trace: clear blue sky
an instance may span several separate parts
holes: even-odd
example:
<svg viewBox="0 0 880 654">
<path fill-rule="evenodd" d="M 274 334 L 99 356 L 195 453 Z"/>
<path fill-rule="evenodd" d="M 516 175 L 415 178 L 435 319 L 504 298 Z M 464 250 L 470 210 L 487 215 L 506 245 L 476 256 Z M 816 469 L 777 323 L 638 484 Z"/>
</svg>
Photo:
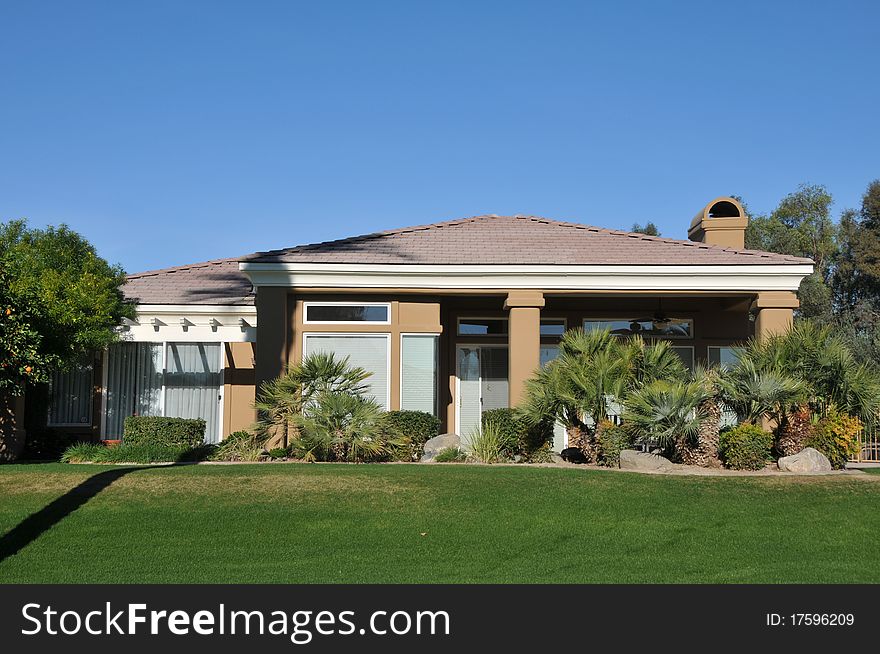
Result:
<svg viewBox="0 0 880 654">
<path fill-rule="evenodd" d="M 102 255 L 131 272 L 483 213 L 529 213 L 617 228 L 653 219 L 667 236 L 684 237 L 689 220 L 705 202 L 719 194 L 740 193 L 755 211 L 766 212 L 801 182 L 825 183 L 836 198 L 835 212 L 856 204 L 869 181 L 880 176 L 880 2 L 455 2 L 160 2 L 53 2 L 0 0 L 0 220 L 26 216 L 35 226 L 65 222 L 93 241 Z"/>
</svg>

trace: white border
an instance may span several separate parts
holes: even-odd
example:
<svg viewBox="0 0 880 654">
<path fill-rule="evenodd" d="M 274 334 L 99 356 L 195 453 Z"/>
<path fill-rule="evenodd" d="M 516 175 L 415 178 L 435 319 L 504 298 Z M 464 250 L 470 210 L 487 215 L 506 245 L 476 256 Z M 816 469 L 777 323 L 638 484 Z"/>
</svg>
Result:
<svg viewBox="0 0 880 654">
<path fill-rule="evenodd" d="M 401 332 L 399 342 L 399 402 L 400 410 L 404 410 L 403 405 L 404 377 L 403 371 L 404 367 L 403 344 L 403 340 L 405 336 L 428 337 L 432 337 L 435 341 L 435 382 L 434 415 L 439 418 L 440 402 L 440 334 L 431 332 Z"/>
<path fill-rule="evenodd" d="M 387 302 L 351 301 L 347 302 L 339 301 L 307 301 L 303 303 L 303 325 L 391 325 L 391 303 Z M 314 321 L 308 319 L 308 309 L 313 306 L 350 306 L 354 307 L 363 306 L 381 306 L 386 308 L 387 312 L 387 319 L 383 321 L 362 321 L 352 320 L 330 321 Z"/>
<path fill-rule="evenodd" d="M 387 384 L 385 410 L 390 411 L 391 404 L 392 370 L 391 364 L 393 343 L 391 338 L 392 334 L 389 332 L 335 332 L 311 331 L 302 333 L 302 353 L 304 358 L 306 351 L 306 340 L 308 336 L 329 336 L 360 337 L 364 336 L 375 337 L 385 337 L 387 342 L 386 367 Z"/>
<path fill-rule="evenodd" d="M 813 272 L 813 264 L 660 265 L 428 265 L 416 264 L 268 263 L 242 262 L 239 269 L 246 273 L 255 286 L 351 288 L 509 289 L 641 291 L 671 290 L 680 291 L 797 291 L 802 278 Z"/>
</svg>

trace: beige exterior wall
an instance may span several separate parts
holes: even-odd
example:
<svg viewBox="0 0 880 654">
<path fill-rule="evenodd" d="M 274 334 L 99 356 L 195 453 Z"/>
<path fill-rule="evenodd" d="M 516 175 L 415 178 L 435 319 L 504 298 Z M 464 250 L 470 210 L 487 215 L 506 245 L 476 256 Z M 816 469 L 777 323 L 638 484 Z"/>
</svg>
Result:
<svg viewBox="0 0 880 654">
<path fill-rule="evenodd" d="M 236 431 L 249 429 L 255 421 L 256 413 L 254 409 L 255 391 L 255 346 L 251 343 L 224 343 L 224 387 L 223 438 Z"/>
<path fill-rule="evenodd" d="M 755 337 L 760 339 L 786 332 L 791 329 L 793 322 L 793 310 L 799 306 L 799 302 L 795 293 L 789 292 L 769 292 L 758 294 L 751 306 L 755 314 Z"/>
<path fill-rule="evenodd" d="M 509 311 L 508 336 L 509 374 L 508 378 L 509 388 L 509 406 L 516 406 L 523 400 L 527 380 L 533 376 L 540 363 L 540 328 L 541 310 L 545 304 L 543 293 L 537 292 L 518 292 L 509 294 L 504 306 Z"/>
</svg>

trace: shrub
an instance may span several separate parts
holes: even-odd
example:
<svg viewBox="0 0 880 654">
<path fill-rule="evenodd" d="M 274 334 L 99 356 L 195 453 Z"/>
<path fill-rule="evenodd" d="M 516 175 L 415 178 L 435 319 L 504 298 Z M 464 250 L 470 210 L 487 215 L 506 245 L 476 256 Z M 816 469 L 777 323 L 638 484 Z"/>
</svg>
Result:
<svg viewBox="0 0 880 654">
<path fill-rule="evenodd" d="M 62 455 L 61 460 L 70 463 L 133 463 L 140 464 L 197 461 L 206 459 L 214 451 L 214 446 L 208 445 L 202 445 L 196 448 L 176 446 L 152 445 L 130 445 L 106 446 L 102 444 L 90 443 L 79 443 L 68 448 Z"/>
<path fill-rule="evenodd" d="M 268 451 L 268 456 L 274 460 L 286 458 L 289 454 L 288 448 L 274 448 Z"/>
<path fill-rule="evenodd" d="M 459 447 L 448 447 L 441 450 L 435 457 L 434 461 L 438 463 L 446 463 L 465 462 L 467 459 L 467 453 Z"/>
<path fill-rule="evenodd" d="M 470 448 L 474 458 L 478 461 L 489 464 L 504 461 L 510 459 L 510 452 L 515 442 L 510 434 L 504 432 L 494 421 L 489 421 L 483 426 L 482 431 L 474 431 L 470 437 Z"/>
<path fill-rule="evenodd" d="M 418 461 L 422 456 L 425 442 L 438 435 L 440 428 L 440 419 L 428 412 L 402 410 L 385 412 L 382 416 L 380 421 L 382 429 L 386 436 L 401 441 L 402 445 L 396 453 L 396 458 L 408 461 Z"/>
<path fill-rule="evenodd" d="M 223 440 L 216 449 L 211 459 L 221 461 L 255 461 L 259 460 L 264 449 L 264 438 L 245 430 L 241 430 L 232 433 Z"/>
<path fill-rule="evenodd" d="M 821 452 L 828 458 L 833 468 L 838 469 L 844 468 L 849 459 L 858 453 L 860 448 L 859 436 L 864 426 L 859 418 L 844 414 L 832 409 L 827 416 L 819 421 L 805 441 L 804 446 L 812 447 Z"/>
<path fill-rule="evenodd" d="M 320 394 L 314 403 L 304 407 L 303 415 L 297 417 L 298 436 L 292 443 L 294 451 L 304 460 L 364 462 L 386 460 L 403 445 L 398 436 L 386 433 L 381 426 L 383 412 L 374 400 L 347 393 L 334 392 Z"/>
<path fill-rule="evenodd" d="M 597 431 L 597 461 L 600 465 L 608 467 L 619 467 L 620 452 L 625 449 L 629 449 L 633 444 L 633 439 L 623 426 L 617 425 L 610 421 L 603 421 Z"/>
<path fill-rule="evenodd" d="M 722 459 L 728 467 L 741 470 L 758 470 L 764 467 L 770 457 L 771 449 L 773 445 L 773 435 L 757 425 L 749 423 L 743 423 L 720 433 L 719 450 Z"/>
<path fill-rule="evenodd" d="M 553 440 L 553 423 L 545 419 L 533 425 L 519 411 L 509 408 L 500 408 L 482 412 L 482 424 L 485 431 L 486 426 L 493 425 L 499 432 L 501 438 L 506 444 L 508 456 L 518 456 L 528 458 Z"/>
<path fill-rule="evenodd" d="M 180 446 L 195 448 L 203 444 L 207 422 L 202 418 L 192 419 L 169 417 L 141 416 L 130 416 L 125 419 L 123 440 L 126 445 L 147 445 Z"/>
</svg>

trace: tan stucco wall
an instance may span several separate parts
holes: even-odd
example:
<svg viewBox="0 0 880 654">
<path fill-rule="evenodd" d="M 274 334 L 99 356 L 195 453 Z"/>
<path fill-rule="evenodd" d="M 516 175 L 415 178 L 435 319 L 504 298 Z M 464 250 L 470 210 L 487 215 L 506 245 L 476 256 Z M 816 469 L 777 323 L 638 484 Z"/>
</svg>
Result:
<svg viewBox="0 0 880 654">
<path fill-rule="evenodd" d="M 795 293 L 791 292 L 764 292 L 758 294 L 752 304 L 752 309 L 755 313 L 755 337 L 760 339 L 790 331 L 793 324 L 793 310 L 799 306 L 799 302 Z"/>
<path fill-rule="evenodd" d="M 256 413 L 253 406 L 255 398 L 255 348 L 253 343 L 225 343 L 224 370 L 224 390 L 223 433 L 224 438 L 235 431 L 249 429 L 255 421 Z"/>
<path fill-rule="evenodd" d="M 509 370 L 508 374 L 509 392 L 509 406 L 513 407 L 519 405 L 524 396 L 526 382 L 538 369 L 540 362 L 540 328 L 541 310 L 545 305 L 543 294 L 539 292 L 511 292 L 503 305 L 509 311 L 508 336 Z"/>
</svg>

